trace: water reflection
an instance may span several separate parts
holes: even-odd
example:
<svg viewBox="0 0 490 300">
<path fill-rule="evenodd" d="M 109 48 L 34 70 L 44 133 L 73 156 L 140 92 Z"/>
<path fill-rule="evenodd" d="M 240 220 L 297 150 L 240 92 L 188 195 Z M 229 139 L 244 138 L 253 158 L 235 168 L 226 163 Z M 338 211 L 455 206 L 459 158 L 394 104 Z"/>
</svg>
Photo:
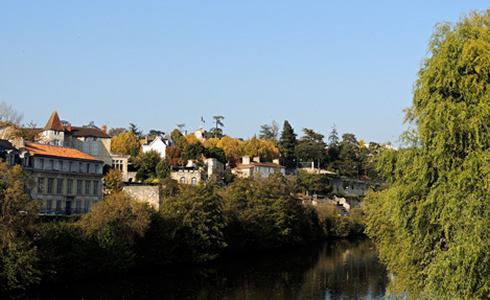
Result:
<svg viewBox="0 0 490 300">
<path fill-rule="evenodd" d="M 171 268 L 157 272 L 148 272 L 121 279 L 112 279 L 98 280 L 67 285 L 62 287 L 58 286 L 34 292 L 25 296 L 29 299 L 166 299 L 174 300 L 189 299 L 208 299 L 251 300 L 270 299 L 274 300 L 295 299 L 384 299 L 385 288 L 388 282 L 385 269 L 379 264 L 371 243 L 367 238 L 353 241 L 340 240 L 287 252 L 275 253 L 247 259 L 238 256 L 233 262 L 214 264 L 212 266 Z"/>
</svg>

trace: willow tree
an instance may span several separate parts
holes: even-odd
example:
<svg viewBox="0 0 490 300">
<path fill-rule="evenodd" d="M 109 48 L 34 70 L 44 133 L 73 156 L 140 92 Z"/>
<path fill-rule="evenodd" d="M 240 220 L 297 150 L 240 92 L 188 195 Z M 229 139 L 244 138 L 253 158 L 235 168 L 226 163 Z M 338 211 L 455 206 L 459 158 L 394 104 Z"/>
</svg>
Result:
<svg viewBox="0 0 490 300">
<path fill-rule="evenodd" d="M 407 147 L 400 151 L 386 151 L 379 166 L 392 185 L 388 190 L 370 196 L 368 233 L 377 243 L 381 257 L 395 276 L 389 290 L 418 298 L 456 299 L 461 298 L 481 299 L 490 297 L 490 63 L 490 10 L 464 15 L 457 23 L 445 23 L 437 26 L 430 41 L 428 54 L 423 63 L 414 86 L 414 94 L 412 106 L 408 108 L 406 118 L 414 126 L 405 133 Z"/>
</svg>

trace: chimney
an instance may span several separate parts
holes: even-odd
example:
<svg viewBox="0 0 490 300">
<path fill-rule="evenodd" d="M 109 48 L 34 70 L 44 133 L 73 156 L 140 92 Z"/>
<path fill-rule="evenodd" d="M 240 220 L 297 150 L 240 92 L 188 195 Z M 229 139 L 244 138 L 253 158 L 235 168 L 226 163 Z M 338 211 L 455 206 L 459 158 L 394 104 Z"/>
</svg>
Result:
<svg viewBox="0 0 490 300">
<path fill-rule="evenodd" d="M 107 133 L 107 125 L 104 124 L 104 126 L 103 124 L 101 130 L 105 133 Z"/>
<path fill-rule="evenodd" d="M 70 122 L 67 126 L 67 131 L 70 132 L 71 132 L 72 129 L 71 124 Z"/>
<path fill-rule="evenodd" d="M 260 158 L 258 155 L 257 157 L 253 157 L 253 161 L 259 163 L 260 163 Z"/>
<path fill-rule="evenodd" d="M 245 156 L 243 157 L 242 158 L 242 164 L 246 165 L 250 164 L 250 158 L 249 156 Z"/>
<path fill-rule="evenodd" d="M 279 159 L 273 159 L 273 163 L 274 163 L 279 165 L 280 163 L 279 164 Z"/>
<path fill-rule="evenodd" d="M 25 147 L 25 142 L 24 138 L 20 137 L 21 138 L 15 138 L 12 142 L 12 144 L 15 148 L 20 149 Z"/>
</svg>

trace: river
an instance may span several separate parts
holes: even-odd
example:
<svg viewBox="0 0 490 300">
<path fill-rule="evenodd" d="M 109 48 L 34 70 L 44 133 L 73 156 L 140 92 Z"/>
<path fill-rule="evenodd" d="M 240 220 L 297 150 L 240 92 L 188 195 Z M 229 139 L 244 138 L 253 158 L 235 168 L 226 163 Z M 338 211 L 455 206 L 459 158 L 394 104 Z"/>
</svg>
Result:
<svg viewBox="0 0 490 300">
<path fill-rule="evenodd" d="M 67 284 L 40 289 L 20 296 L 19 299 L 86 299 L 108 300 L 113 299 L 163 299 L 176 300 L 187 299 L 268 300 L 301 299 L 383 299 L 388 282 L 387 271 L 379 263 L 371 241 L 367 239 L 358 239 L 354 240 L 336 240 L 321 244 L 246 258 L 238 257 L 224 262 L 209 264 L 202 266 L 183 266 L 168 268 L 163 270 L 133 274 L 124 278 L 107 278 Z"/>
</svg>

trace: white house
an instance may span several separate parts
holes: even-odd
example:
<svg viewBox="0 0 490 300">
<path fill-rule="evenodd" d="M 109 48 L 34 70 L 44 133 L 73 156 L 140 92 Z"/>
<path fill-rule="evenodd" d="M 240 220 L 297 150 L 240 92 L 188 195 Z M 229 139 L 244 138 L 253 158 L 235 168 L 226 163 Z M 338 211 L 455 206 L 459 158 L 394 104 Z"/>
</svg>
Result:
<svg viewBox="0 0 490 300">
<path fill-rule="evenodd" d="M 142 144 L 142 149 L 143 153 L 148 152 L 146 151 L 154 150 L 160 153 L 161 158 L 166 158 L 166 148 L 170 146 L 170 144 L 168 140 L 163 138 L 159 136 L 158 136 L 152 140 L 149 140 L 147 136 L 144 144 Z"/>
</svg>

